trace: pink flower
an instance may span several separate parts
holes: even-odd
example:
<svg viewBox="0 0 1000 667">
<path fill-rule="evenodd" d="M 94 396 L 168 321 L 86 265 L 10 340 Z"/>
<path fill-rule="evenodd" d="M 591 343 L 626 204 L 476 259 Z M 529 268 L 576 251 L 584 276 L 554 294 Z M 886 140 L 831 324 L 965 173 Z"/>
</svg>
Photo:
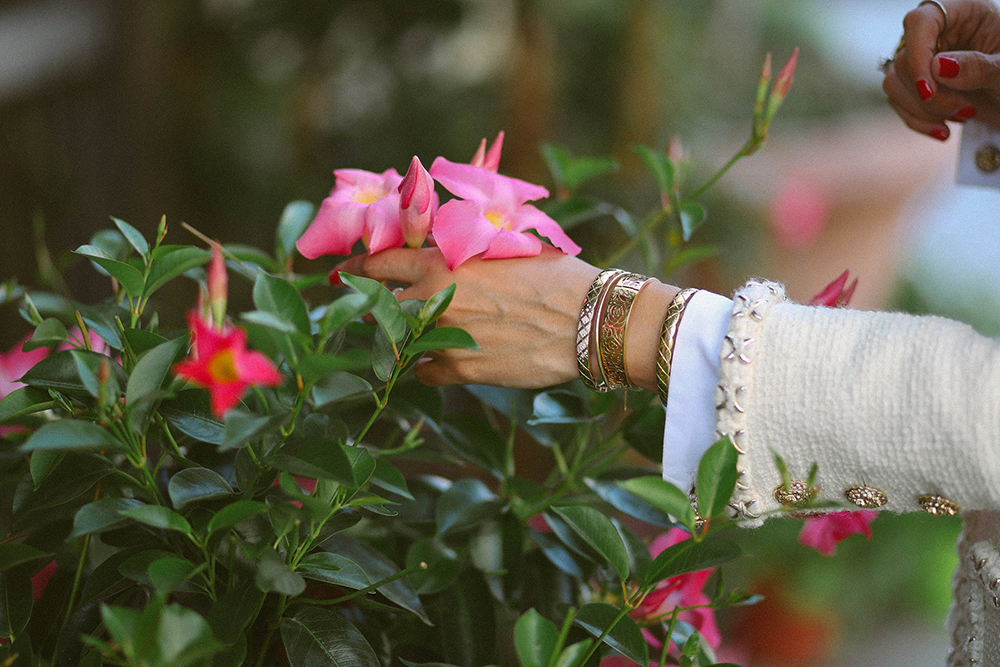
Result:
<svg viewBox="0 0 1000 667">
<path fill-rule="evenodd" d="M 439 204 L 437 195 L 434 190 L 434 181 L 415 155 L 409 168 L 398 188 L 400 196 L 400 221 L 403 237 L 410 248 L 420 248 L 426 237 Z"/>
<path fill-rule="evenodd" d="M 335 170 L 336 183 L 330 194 L 322 203 L 316 217 L 295 245 L 302 255 L 311 259 L 328 254 L 349 255 L 354 244 L 361 238 L 371 253 L 403 245 L 403 236 L 400 224 L 400 197 L 398 189 L 402 179 L 393 168 L 379 174 L 355 169 Z"/>
<path fill-rule="evenodd" d="M 205 387 L 210 393 L 213 413 L 220 417 L 237 404 L 247 388 L 253 385 L 278 386 L 284 380 L 271 361 L 261 353 L 246 349 L 246 333 L 237 327 L 227 327 L 219 332 L 192 312 L 188 318 L 193 346 L 191 356 L 173 367 L 175 375 Z"/>
<path fill-rule="evenodd" d="M 813 297 L 809 304 L 812 305 L 834 307 L 848 305 L 857 285 L 857 278 L 845 289 L 846 284 L 849 276 L 849 270 L 845 270 L 840 276 L 830 283 L 822 290 Z"/>
<path fill-rule="evenodd" d="M 794 175 L 786 179 L 773 199 L 770 208 L 770 224 L 777 241 L 783 246 L 790 249 L 798 249 L 808 247 L 815 242 L 829 221 L 831 205 L 830 197 L 821 185 L 809 178 Z"/>
<path fill-rule="evenodd" d="M 46 348 L 39 348 L 29 351 L 22 351 L 23 345 L 31 338 L 30 334 L 15 344 L 7 353 L 0 353 L 0 399 L 25 385 L 18 380 L 31 368 L 47 356 L 50 351 Z"/>
<path fill-rule="evenodd" d="M 676 576 L 662 581 L 630 615 L 638 621 L 668 621 L 675 607 L 686 607 L 710 604 L 711 600 L 702 590 L 712 573 L 712 569 L 708 569 Z M 678 618 L 694 627 L 714 649 L 718 647 L 722 640 L 715 618 L 714 609 L 707 608 L 691 609 L 679 612 Z M 650 553 L 654 558 L 666 549 L 690 537 L 686 531 L 678 528 L 673 528 L 654 539 L 650 546 Z M 644 627 L 642 632 L 648 643 L 657 650 L 663 647 L 663 637 L 657 635 L 648 627 Z"/>
<path fill-rule="evenodd" d="M 526 232 L 532 229 L 548 238 L 554 245 L 568 254 L 575 255 L 582 249 L 568 237 L 554 220 L 535 207 L 524 202 L 547 197 L 549 192 L 543 187 L 494 173 L 482 167 L 453 163 L 443 158 L 436 158 L 429 173 L 449 191 L 461 199 L 452 200 L 441 206 L 434 223 L 433 234 L 449 269 L 453 269 L 471 257 L 482 253 L 485 259 L 536 256 L 541 252 L 542 244 L 539 238 Z"/>
<path fill-rule="evenodd" d="M 807 547 L 812 548 L 825 555 L 833 555 L 839 542 L 854 533 L 863 533 L 869 540 L 871 536 L 870 524 L 876 517 L 876 512 L 869 510 L 835 512 L 806 519 L 799 537 L 799 543 Z"/>
<path fill-rule="evenodd" d="M 470 164 L 474 166 L 481 167 L 495 173 L 498 172 L 504 137 L 504 132 L 500 131 L 489 150 L 487 152 L 487 140 L 483 138 Z"/>
</svg>

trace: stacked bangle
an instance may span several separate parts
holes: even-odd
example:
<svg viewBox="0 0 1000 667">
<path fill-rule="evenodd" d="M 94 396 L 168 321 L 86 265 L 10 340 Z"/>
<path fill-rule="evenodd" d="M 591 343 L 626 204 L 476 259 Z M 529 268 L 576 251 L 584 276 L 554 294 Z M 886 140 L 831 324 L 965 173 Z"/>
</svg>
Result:
<svg viewBox="0 0 1000 667">
<path fill-rule="evenodd" d="M 658 347 L 657 370 L 656 376 L 657 390 L 661 404 L 666 408 L 674 347 L 679 326 L 685 308 L 692 297 L 699 290 L 688 288 L 680 291 L 669 304 L 666 316 L 662 326 Z"/>
<path fill-rule="evenodd" d="M 606 286 L 610 281 L 615 280 L 626 272 L 619 269 L 610 269 L 601 272 L 594 281 L 590 288 L 579 318 L 576 346 L 578 368 L 582 379 L 587 387 L 596 391 L 607 392 L 609 388 L 602 378 L 595 378 L 591 368 L 591 344 L 593 319 Z"/>
<path fill-rule="evenodd" d="M 610 389 L 633 388 L 628 376 L 625 360 L 625 342 L 631 309 L 638 294 L 652 279 L 638 274 L 626 273 L 610 284 L 608 293 L 599 320 L 596 324 L 598 360 L 603 379 Z"/>
</svg>

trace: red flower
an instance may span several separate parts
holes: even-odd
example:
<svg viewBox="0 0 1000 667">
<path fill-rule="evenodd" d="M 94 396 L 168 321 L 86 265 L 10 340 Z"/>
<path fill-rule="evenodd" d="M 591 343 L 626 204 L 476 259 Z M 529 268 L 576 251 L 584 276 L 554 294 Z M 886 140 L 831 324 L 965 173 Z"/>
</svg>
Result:
<svg viewBox="0 0 1000 667">
<path fill-rule="evenodd" d="M 822 290 L 813 297 L 809 304 L 812 305 L 834 307 L 848 305 L 852 297 L 857 285 L 857 277 L 850 285 L 845 288 L 849 275 L 849 270 L 845 270 L 840 276 L 830 283 Z"/>
<path fill-rule="evenodd" d="M 800 544 L 807 547 L 812 548 L 825 555 L 833 555 L 836 549 L 836 545 L 851 534 L 862 533 L 870 540 L 871 534 L 870 524 L 876 517 L 876 512 L 869 510 L 835 512 L 806 519 L 799 537 Z"/>
<path fill-rule="evenodd" d="M 275 386 L 281 384 L 283 378 L 269 359 L 259 352 L 246 350 L 246 334 L 241 328 L 227 327 L 221 331 L 214 329 L 192 312 L 188 318 L 193 346 L 191 356 L 174 367 L 174 374 L 204 387 L 210 392 L 213 412 L 220 417 L 237 404 L 247 388 L 253 385 Z"/>
</svg>

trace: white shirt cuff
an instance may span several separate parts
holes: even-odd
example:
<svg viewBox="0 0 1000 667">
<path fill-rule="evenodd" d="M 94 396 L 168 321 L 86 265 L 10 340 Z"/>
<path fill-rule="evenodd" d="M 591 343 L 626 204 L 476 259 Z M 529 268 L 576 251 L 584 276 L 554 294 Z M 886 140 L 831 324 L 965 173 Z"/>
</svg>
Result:
<svg viewBox="0 0 1000 667">
<path fill-rule="evenodd" d="M 666 410 L 663 452 L 663 478 L 685 491 L 691 488 L 695 481 L 698 464 L 702 456 L 715 441 L 715 390 L 718 383 L 720 366 L 720 351 L 728 326 L 733 304 L 732 300 L 707 291 L 699 291 L 691 299 L 685 308 L 675 342 Z"/>
</svg>

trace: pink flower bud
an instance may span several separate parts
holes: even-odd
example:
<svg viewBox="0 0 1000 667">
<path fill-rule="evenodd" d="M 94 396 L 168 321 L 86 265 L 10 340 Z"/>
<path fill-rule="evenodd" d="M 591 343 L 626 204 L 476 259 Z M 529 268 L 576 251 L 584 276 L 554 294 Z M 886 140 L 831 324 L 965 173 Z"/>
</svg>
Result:
<svg viewBox="0 0 1000 667">
<path fill-rule="evenodd" d="M 857 278 L 845 289 L 849 275 L 849 270 L 845 270 L 844 272 L 813 297 L 809 304 L 812 305 L 833 307 L 844 306 L 848 305 L 857 285 Z"/>
<path fill-rule="evenodd" d="M 761 117 L 766 99 L 769 85 L 771 80 L 771 54 L 767 52 L 765 60 L 760 72 L 754 112 L 754 123 L 756 127 Z"/>
<path fill-rule="evenodd" d="M 483 138 L 479 147 L 470 164 L 487 169 L 493 172 L 497 172 L 499 167 L 504 137 L 504 132 L 500 131 L 491 147 L 486 151 L 487 140 Z"/>
<path fill-rule="evenodd" d="M 225 263 L 220 244 L 216 241 L 212 245 L 212 257 L 209 264 L 207 281 L 208 287 L 209 303 L 214 324 L 219 328 L 223 328 L 227 304 L 228 288 L 228 280 Z"/>
<path fill-rule="evenodd" d="M 403 236 L 408 246 L 415 248 L 421 247 L 430 227 L 437 205 L 437 197 L 434 191 L 434 181 L 418 158 L 414 155 L 408 171 L 398 187 L 400 198 L 400 222 Z"/>
<path fill-rule="evenodd" d="M 774 85 L 771 96 L 772 101 L 776 97 L 780 99 L 784 99 L 788 92 L 793 81 L 793 77 L 797 62 L 799 50 L 797 46 L 791 56 L 779 72 Z"/>
</svg>

